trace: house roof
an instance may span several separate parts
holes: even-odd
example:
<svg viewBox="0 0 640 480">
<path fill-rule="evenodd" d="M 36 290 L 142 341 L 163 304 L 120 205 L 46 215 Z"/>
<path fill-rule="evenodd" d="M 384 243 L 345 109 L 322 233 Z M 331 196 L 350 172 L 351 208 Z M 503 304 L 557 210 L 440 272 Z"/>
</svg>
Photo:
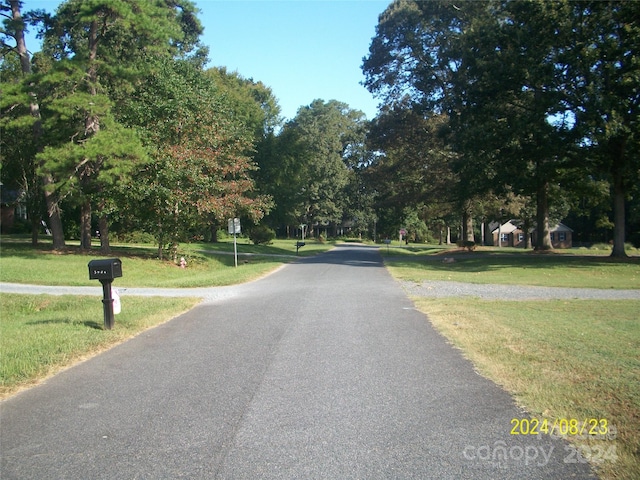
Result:
<svg viewBox="0 0 640 480">
<path fill-rule="evenodd" d="M 562 223 L 558 223 L 557 225 L 550 229 L 550 232 L 563 232 L 561 231 L 568 232 L 573 232 L 573 230 L 569 227 L 565 225 Z"/>
<path fill-rule="evenodd" d="M 507 234 L 512 233 L 516 230 L 519 230 L 519 227 L 515 224 L 515 220 L 509 220 L 500 226 L 499 228 L 497 227 L 490 233 L 494 234 L 497 234 L 500 230 L 500 233 Z"/>
</svg>

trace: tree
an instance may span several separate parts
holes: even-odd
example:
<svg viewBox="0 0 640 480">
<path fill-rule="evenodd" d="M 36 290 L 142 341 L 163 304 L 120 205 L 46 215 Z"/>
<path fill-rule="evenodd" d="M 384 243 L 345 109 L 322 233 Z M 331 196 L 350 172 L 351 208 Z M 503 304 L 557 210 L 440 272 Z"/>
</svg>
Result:
<svg viewBox="0 0 640 480">
<path fill-rule="evenodd" d="M 309 106 L 301 107 L 294 119 L 286 124 L 272 148 L 273 155 L 261 158 L 260 182 L 274 198 L 276 205 L 271 221 L 297 225 L 301 223 L 308 224 L 319 230 L 341 222 L 347 209 L 346 189 L 349 182 L 350 169 L 359 157 L 358 134 L 365 118 L 362 112 L 350 109 L 346 104 L 333 100 L 328 101 L 314 100 Z"/>
<path fill-rule="evenodd" d="M 10 150 L 15 148 L 13 159 L 18 159 L 19 183 L 25 192 L 32 225 L 32 243 L 37 243 L 40 214 L 38 197 L 42 187 L 53 240 L 53 249 L 62 249 L 65 243 L 57 196 L 52 188 L 54 180 L 50 174 L 44 173 L 41 180 L 36 174 L 38 166 L 35 155 L 42 147 L 42 126 L 39 103 L 34 91 L 33 79 L 31 75 L 31 63 L 24 36 L 25 24 L 21 12 L 21 2 L 17 0 L 9 0 L 0 7 L 6 19 L 3 23 L 5 27 L 2 32 L 3 37 L 12 37 L 16 44 L 13 48 L 3 40 L 3 68 L 9 52 L 16 54 L 19 59 L 22 78 L 13 78 L 12 85 L 3 86 L 3 99 L 0 108 L 9 110 L 9 114 L 1 125 L 8 130 L 13 130 L 13 137 L 7 142 L 2 134 L 2 142 L 7 143 Z M 32 141 L 25 145 L 21 133 L 25 126 L 24 117 L 30 116 L 31 132 L 28 136 Z M 28 112 L 22 111 L 28 103 Z M 11 11 L 10 16 L 4 13 Z M 6 145 L 2 151 L 6 152 Z"/>
<path fill-rule="evenodd" d="M 217 88 L 211 78 L 189 62 L 163 59 L 153 63 L 152 74 L 141 83 L 133 94 L 129 105 L 119 112 L 123 122 L 142 131 L 145 145 L 151 150 L 152 161 L 139 172 L 137 185 L 133 198 L 137 206 L 137 214 L 142 218 L 145 229 L 154 233 L 158 241 L 160 258 L 165 245 L 169 245 L 175 257 L 179 241 L 184 241 L 190 233 L 203 230 L 212 219 L 219 223 L 231 217 L 244 216 L 256 222 L 270 209 L 270 197 L 254 193 L 255 185 L 250 175 L 256 168 L 248 154 L 252 144 L 252 131 L 246 124 L 236 121 L 226 98 Z"/>
<path fill-rule="evenodd" d="M 225 67 L 209 69 L 205 72 L 215 85 L 219 93 L 225 97 L 228 107 L 233 113 L 234 120 L 244 125 L 253 136 L 248 154 L 254 156 L 254 161 L 259 165 L 269 163 L 274 152 L 275 132 L 281 125 L 280 108 L 272 90 L 261 82 L 257 82 L 252 79 L 246 79 L 236 72 L 230 73 Z M 264 178 L 259 170 L 251 171 L 252 178 L 256 181 L 256 190 L 273 195 L 274 189 L 265 185 Z M 216 232 L 221 225 L 212 224 L 211 240 L 216 242 Z"/>
<path fill-rule="evenodd" d="M 552 250 L 549 232 L 549 213 L 554 199 L 551 193 L 555 184 L 564 183 L 572 178 L 571 162 L 572 146 L 576 145 L 576 131 L 567 120 L 563 93 L 566 89 L 566 79 L 563 73 L 568 68 L 564 51 L 564 36 L 567 32 L 567 15 L 566 2 L 496 2 L 493 6 L 493 15 L 480 15 L 473 21 L 469 30 L 461 39 L 462 50 L 470 53 L 463 57 L 456 75 L 460 78 L 455 84 L 452 106 L 460 113 L 456 117 L 456 131 L 465 130 L 466 150 L 479 146 L 483 153 L 469 158 L 463 170 L 475 161 L 477 169 L 483 169 L 497 186 L 509 186 L 518 194 L 535 197 L 537 206 L 536 222 L 538 230 L 536 250 Z M 489 165 L 494 172 L 487 171 Z"/>
<path fill-rule="evenodd" d="M 381 98 L 388 109 L 400 108 L 413 111 L 414 118 L 425 122 L 442 115 L 446 122 L 459 113 L 451 104 L 451 98 L 459 80 L 458 75 L 463 53 L 459 48 L 460 38 L 474 17 L 484 10 L 484 2 L 464 2 L 464 12 L 452 2 L 438 0 L 427 2 L 420 2 L 408 0 L 396 0 L 382 14 L 369 50 L 369 55 L 363 59 L 362 69 L 365 75 L 365 86 L 373 93 Z M 468 189 L 466 183 L 463 189 L 446 191 L 446 199 L 455 202 L 465 217 L 465 234 L 473 240 L 472 219 L 469 206 L 478 192 Z M 463 150 L 461 140 L 464 130 L 458 130 L 449 133 L 446 143 L 449 156 L 454 152 L 460 163 L 475 155 L 475 149 Z M 431 144 L 416 147 L 435 150 Z M 447 168 L 451 169 L 454 159 L 450 158 Z M 447 156 L 447 150 L 441 150 L 443 155 Z"/>
<path fill-rule="evenodd" d="M 458 202 L 457 191 L 458 178 L 452 169 L 452 163 L 456 156 L 450 145 L 450 132 L 447 115 L 436 115 L 426 118 L 408 105 L 397 104 L 395 108 L 387 107 L 383 108 L 379 116 L 372 122 L 369 134 L 369 148 L 377 153 L 372 163 L 367 169 L 367 177 L 371 188 L 377 192 L 377 207 L 382 208 L 392 208 L 395 213 L 395 223 L 404 218 L 407 207 L 412 213 L 418 210 L 422 216 L 427 213 L 431 218 L 422 217 L 422 221 L 446 217 Z M 402 225 L 394 224 L 393 230 Z"/>
<path fill-rule="evenodd" d="M 460 6 L 450 1 L 420 2 L 397 0 L 381 18 L 377 36 L 363 65 L 369 89 L 396 103 L 399 95 L 408 93 L 417 110 L 448 113 L 455 140 L 451 143 L 458 154 L 456 169 L 467 194 L 460 198 L 467 232 L 471 231 L 468 205 L 474 198 L 492 191 L 499 193 L 513 189 L 516 193 L 537 198 L 538 250 L 552 249 L 549 234 L 550 191 L 553 185 L 564 180 L 571 150 L 566 147 L 576 143 L 575 132 L 566 120 L 562 93 L 566 88 L 565 72 L 567 67 L 563 41 L 567 32 L 567 2 L 466 2 Z M 399 62 L 401 54 L 409 57 L 408 61 Z"/>
<path fill-rule="evenodd" d="M 137 162 L 144 161 L 145 155 L 138 137 L 119 126 L 112 112 L 113 106 L 112 99 L 129 90 L 142 73 L 145 58 L 156 56 L 174 56 L 189 50 L 201 28 L 190 13 L 194 10 L 189 1 L 166 3 L 152 1 L 114 0 L 69 0 L 61 5 L 54 16 L 48 20 L 43 50 L 57 60 L 41 80 L 49 92 L 48 112 L 52 115 L 44 121 L 50 133 L 47 148 L 38 156 L 43 163 L 43 171 L 54 172 L 57 187 L 64 194 L 72 195 L 81 205 L 81 243 L 84 248 L 91 248 L 91 218 L 92 204 L 100 207 L 101 246 L 104 252 L 109 249 L 105 201 L 113 184 L 125 181 Z"/>
<path fill-rule="evenodd" d="M 640 139 L 637 128 L 640 112 L 640 96 L 637 91 L 640 80 L 640 65 L 637 59 L 640 48 L 640 4 L 636 2 L 613 1 L 599 2 L 592 1 L 571 3 L 575 38 L 567 50 L 567 55 L 575 59 L 567 73 L 572 88 L 568 103 L 576 118 L 577 126 L 584 135 L 583 148 L 593 162 L 593 172 L 610 183 L 613 212 L 614 234 L 612 256 L 625 257 L 625 204 L 633 188 L 637 186 L 640 173 Z"/>
<path fill-rule="evenodd" d="M 210 77 L 220 92 L 224 94 L 238 121 L 244 124 L 254 133 L 256 145 L 281 126 L 280 108 L 272 90 L 261 82 L 245 78 L 236 72 L 228 72 L 225 67 L 216 67 L 207 70 L 206 74 Z"/>
</svg>

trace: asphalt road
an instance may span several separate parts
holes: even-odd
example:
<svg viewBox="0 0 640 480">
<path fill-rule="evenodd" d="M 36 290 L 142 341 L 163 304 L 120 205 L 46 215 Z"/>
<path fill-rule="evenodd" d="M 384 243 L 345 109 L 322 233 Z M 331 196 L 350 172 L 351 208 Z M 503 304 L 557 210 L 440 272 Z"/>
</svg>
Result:
<svg viewBox="0 0 640 480">
<path fill-rule="evenodd" d="M 0 403 L 1 479 L 161 479 L 166 478 L 281 479 L 579 479 L 594 478 L 588 467 L 567 443 L 555 437 L 511 435 L 512 419 L 527 417 L 504 391 L 475 372 L 471 364 L 439 335 L 385 270 L 376 249 L 359 246 L 342 246 L 328 253 L 294 263 L 261 280 L 238 287 L 234 294 L 204 303 L 189 312 Z"/>
</svg>

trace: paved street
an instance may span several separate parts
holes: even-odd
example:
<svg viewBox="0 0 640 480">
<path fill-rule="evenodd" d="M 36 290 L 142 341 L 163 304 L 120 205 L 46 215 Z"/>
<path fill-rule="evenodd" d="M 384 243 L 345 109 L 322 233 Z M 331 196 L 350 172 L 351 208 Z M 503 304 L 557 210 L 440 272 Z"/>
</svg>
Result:
<svg viewBox="0 0 640 480">
<path fill-rule="evenodd" d="M 432 328 L 424 315 L 415 310 L 399 284 L 388 275 L 375 248 L 345 245 L 316 257 L 300 260 L 257 282 L 228 289 L 181 316 L 116 347 L 0 404 L 1 479 L 172 479 L 176 478 L 229 479 L 578 479 L 595 478 L 567 443 L 552 436 L 511 436 L 512 419 L 526 416 L 503 390 L 477 374 L 469 363 Z"/>
</svg>

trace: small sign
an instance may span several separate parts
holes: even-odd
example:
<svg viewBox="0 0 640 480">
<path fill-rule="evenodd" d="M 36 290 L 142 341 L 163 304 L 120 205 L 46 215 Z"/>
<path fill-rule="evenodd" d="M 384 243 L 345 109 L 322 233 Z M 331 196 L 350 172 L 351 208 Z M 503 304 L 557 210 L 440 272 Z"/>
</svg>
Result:
<svg viewBox="0 0 640 480">
<path fill-rule="evenodd" d="M 240 234 L 241 232 L 240 218 L 234 218 L 232 219 L 228 219 L 228 233 L 231 234 Z"/>
<path fill-rule="evenodd" d="M 121 302 L 118 290 L 113 288 L 112 287 L 111 293 L 112 291 L 113 307 L 113 311 L 114 315 L 120 314 L 121 312 Z"/>
</svg>

